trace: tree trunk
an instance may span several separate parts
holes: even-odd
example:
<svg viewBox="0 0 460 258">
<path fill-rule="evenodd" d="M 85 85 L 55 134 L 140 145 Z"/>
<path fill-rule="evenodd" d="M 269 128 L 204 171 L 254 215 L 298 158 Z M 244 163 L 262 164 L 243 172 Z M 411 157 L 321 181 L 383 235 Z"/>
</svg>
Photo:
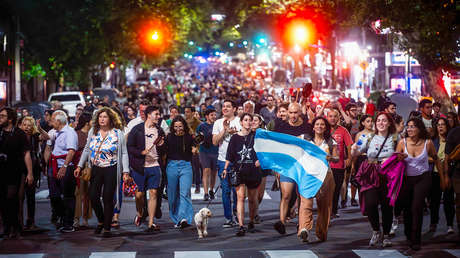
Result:
<svg viewBox="0 0 460 258">
<path fill-rule="evenodd" d="M 426 92 L 431 95 L 434 101 L 441 103 L 442 107 L 442 112 L 455 111 L 453 104 L 441 82 L 442 75 L 441 68 L 435 69 L 424 69 L 422 74 L 423 84 Z"/>
</svg>

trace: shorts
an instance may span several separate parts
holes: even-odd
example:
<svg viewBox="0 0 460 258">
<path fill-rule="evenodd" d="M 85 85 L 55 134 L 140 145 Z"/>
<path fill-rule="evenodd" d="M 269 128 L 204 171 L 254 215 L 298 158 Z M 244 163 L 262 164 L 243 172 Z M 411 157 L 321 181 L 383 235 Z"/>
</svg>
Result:
<svg viewBox="0 0 460 258">
<path fill-rule="evenodd" d="M 297 182 L 289 177 L 283 176 L 285 175 L 280 174 L 280 182 L 295 183 Z"/>
<path fill-rule="evenodd" d="M 203 169 L 206 168 L 210 168 L 212 172 L 213 171 L 217 171 L 217 160 L 218 154 L 201 152 L 200 151 L 199 156 L 200 162 Z"/>
<path fill-rule="evenodd" d="M 145 192 L 146 190 L 157 189 L 160 187 L 161 180 L 162 176 L 161 174 L 161 170 L 159 166 L 155 166 L 153 167 L 148 167 L 144 168 L 144 175 L 142 175 L 136 171 L 132 170 L 131 176 L 133 177 L 134 181 L 136 183 L 139 192 Z"/>
<path fill-rule="evenodd" d="M 257 171 L 249 171 L 241 172 L 239 173 L 240 179 L 240 184 L 244 184 L 249 189 L 253 189 L 257 188 L 260 184 L 262 180 L 262 175 L 260 172 L 260 170 L 255 170 Z"/>
</svg>

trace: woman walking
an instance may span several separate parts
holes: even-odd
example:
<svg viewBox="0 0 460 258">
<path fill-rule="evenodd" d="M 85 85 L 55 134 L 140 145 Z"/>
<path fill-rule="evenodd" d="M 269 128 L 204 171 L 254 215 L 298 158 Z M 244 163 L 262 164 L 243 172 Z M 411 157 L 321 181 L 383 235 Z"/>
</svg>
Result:
<svg viewBox="0 0 460 258">
<path fill-rule="evenodd" d="M 24 228 L 26 230 L 31 230 L 36 229 L 35 220 L 35 194 L 41 171 L 41 142 L 45 141 L 49 139 L 48 133 L 40 127 L 40 121 L 37 123 L 33 117 L 28 116 L 21 119 L 20 127 L 25 133 L 31 147 L 30 155 L 32 160 L 32 166 L 34 181 L 32 185 L 25 184 L 25 180 L 26 174 L 23 174 L 19 191 L 19 217 L 20 225 L 24 227 L 23 220 L 24 206 L 23 204 L 26 197 L 27 200 L 27 217 L 26 224 Z"/>
<path fill-rule="evenodd" d="M 267 176 L 271 175 L 272 170 L 262 170 L 259 167 L 258 169 L 262 171 L 261 172 L 262 178 L 260 185 L 258 187 L 257 191 L 258 207 L 259 207 L 264 197 L 266 184 Z M 252 123 L 252 131 L 254 132 L 258 129 L 265 129 L 265 123 L 263 117 L 258 114 L 254 114 L 253 120 Z M 257 214 L 255 215 L 254 224 L 258 224 L 263 221 L 262 220 L 258 213 L 258 209 L 257 210 Z"/>
<path fill-rule="evenodd" d="M 425 199 L 431 191 L 432 177 L 429 167 L 429 157 L 432 158 L 438 170 L 443 173 L 434 144 L 429 138 L 429 134 L 422 120 L 417 118 L 411 118 L 407 123 L 407 127 L 406 138 L 402 140 L 398 143 L 397 151 L 408 155 L 405 159 L 406 163 L 406 176 L 402 186 L 398 201 L 403 209 L 404 225 L 404 232 L 409 243 L 411 249 L 415 251 L 420 250 L 421 246 L 421 233 L 423 221 L 423 211 L 425 203 Z"/>
<path fill-rule="evenodd" d="M 314 198 L 316 198 L 318 215 L 316 225 L 316 235 L 320 241 L 326 241 L 332 210 L 332 203 L 335 184 L 331 169 L 330 166 L 322 186 Z M 327 153 L 327 160 L 335 162 L 339 159 L 337 144 L 331 135 L 331 127 L 328 121 L 323 117 L 315 117 L 312 122 L 314 137 L 308 136 L 307 140 L 314 144 Z M 308 242 L 309 235 L 313 225 L 313 198 L 306 198 L 300 195 L 299 221 L 298 232 L 298 237 L 304 242 Z"/>
<path fill-rule="evenodd" d="M 432 176 L 432 187 L 430 195 L 430 213 L 431 217 L 430 232 L 436 232 L 437 225 L 439 221 L 439 212 L 441 200 L 441 196 L 442 196 L 444 211 L 448 228 L 447 233 L 450 234 L 454 233 L 453 222 L 455 216 L 454 193 L 452 186 L 446 185 L 446 177 L 448 177 L 447 169 L 444 166 L 446 139 L 451 128 L 450 127 L 448 119 L 441 117 L 435 122 L 433 143 L 436 149 L 438 158 L 442 167 L 441 171 L 434 165 Z"/>
<path fill-rule="evenodd" d="M 391 157 L 395 150 L 396 146 L 395 138 L 397 139 L 395 124 L 391 116 L 387 113 L 379 113 L 375 121 L 375 135 L 371 134 L 365 141 L 355 143 L 352 148 L 352 156 L 359 156 L 366 152 L 369 164 L 377 164 L 377 171 L 370 169 L 366 171 L 358 171 L 357 180 L 366 183 L 366 185 L 361 184 L 361 189 L 368 189 L 359 193 L 363 196 L 362 204 L 364 204 L 364 211 L 367 216 L 373 230 L 373 233 L 369 245 L 374 246 L 381 243 L 383 247 L 388 247 L 392 245 L 389 235 L 393 219 L 393 210 L 389 203 L 390 201 L 387 195 L 388 189 L 385 177 L 378 172 L 381 164 Z M 380 224 L 379 205 L 380 205 L 382 216 L 382 227 Z M 381 227 L 383 230 L 383 242 L 382 239 Z"/>
<path fill-rule="evenodd" d="M 80 225 L 80 217 L 82 217 L 83 219 L 82 227 L 88 227 L 88 221 L 92 216 L 89 194 L 89 181 L 85 181 L 80 177 L 79 185 L 77 186 L 75 196 L 76 194 L 76 205 L 74 219 L 74 227 L 79 229 Z M 75 154 L 74 159 L 79 161 L 84 149 L 88 137 L 88 133 L 91 128 L 91 121 L 92 117 L 90 113 L 82 113 L 79 118 L 75 130 L 77 134 L 78 138 L 78 149 Z"/>
<path fill-rule="evenodd" d="M 112 109 L 105 107 L 97 111 L 93 120 L 93 128 L 89 131 L 87 142 L 74 175 L 78 178 L 85 162 L 89 160 L 89 165 L 91 168 L 90 193 L 91 203 L 98 220 L 98 224 L 94 234 L 100 234 L 103 230 L 103 236 L 107 237 L 111 236 L 110 230 L 114 208 L 114 194 L 118 190 L 121 171 L 124 173 L 124 178 L 129 178 L 129 166 L 128 155 L 124 135 L 122 131 L 122 125 L 118 116 Z M 103 188 L 102 199 L 103 197 L 104 209 L 100 200 L 102 189 Z M 119 207 L 118 199 L 115 206 Z"/>
<path fill-rule="evenodd" d="M 361 141 L 361 143 L 367 141 L 367 140 L 370 136 L 370 135 L 374 133 L 373 126 L 374 128 L 373 117 L 369 115 L 363 115 L 360 120 L 359 133 L 356 134 L 354 143 L 357 143 Z M 354 158 L 352 164 L 352 177 L 354 177 L 363 161 L 367 159 L 367 153 L 362 153 L 362 154 Z M 355 186 L 351 185 L 351 205 L 353 206 L 357 206 L 359 205 L 357 201 L 356 200 L 356 195 L 357 189 Z"/>
<path fill-rule="evenodd" d="M 193 208 L 191 198 L 191 190 L 193 177 L 193 173 L 191 164 L 192 154 L 195 148 L 190 130 L 185 120 L 182 116 L 177 116 L 171 121 L 170 132 L 166 138 L 167 154 L 167 159 L 168 161 L 166 169 L 168 185 L 167 190 L 170 218 L 175 223 L 175 227 L 182 229 L 189 226 L 192 222 L 193 216 Z"/>
<path fill-rule="evenodd" d="M 246 191 L 247 187 L 247 192 L 249 211 L 249 216 L 248 231 L 253 233 L 255 230 L 254 223 L 254 219 L 257 212 L 258 203 L 257 199 L 258 187 L 262 181 L 262 177 L 260 169 L 260 165 L 253 147 L 255 133 L 251 130 L 253 119 L 253 115 L 245 112 L 240 118 L 242 130 L 231 137 L 227 151 L 226 162 L 222 175 L 225 180 L 229 180 L 227 177 L 230 164 L 235 168 L 235 173 L 237 173 L 237 181 L 235 186 L 237 194 L 237 214 L 239 226 L 239 229 L 236 234 L 238 236 L 244 236 L 246 231 L 244 224 L 244 203 Z"/>
</svg>

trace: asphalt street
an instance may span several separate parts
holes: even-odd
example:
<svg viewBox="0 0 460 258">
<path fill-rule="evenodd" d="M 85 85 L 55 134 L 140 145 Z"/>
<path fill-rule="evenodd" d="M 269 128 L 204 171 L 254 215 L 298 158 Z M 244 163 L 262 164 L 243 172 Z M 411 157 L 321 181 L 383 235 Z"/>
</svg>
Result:
<svg viewBox="0 0 460 258">
<path fill-rule="evenodd" d="M 50 204 L 46 197 L 37 201 L 37 212 L 36 219 L 39 230 L 24 233 L 19 240 L 0 240 L 0 257 L 157 257 L 197 257 L 201 258 L 228 257 L 342 257 L 403 257 L 407 256 L 418 257 L 460 257 L 460 247 L 457 235 L 448 235 L 441 206 L 441 220 L 436 233 L 424 234 L 422 249 L 415 253 L 409 252 L 403 233 L 403 225 L 400 224 L 391 248 L 369 247 L 368 243 L 372 232 L 366 217 L 362 216 L 358 207 L 350 207 L 339 210 L 341 217 L 332 221 L 326 242 L 301 243 L 296 235 L 296 218 L 287 227 L 287 234 L 282 236 L 273 229 L 273 225 L 279 218 L 279 192 L 269 191 L 274 177 L 269 177 L 265 196 L 260 208 L 260 214 L 263 220 L 261 224 L 256 224 L 256 233 L 248 233 L 242 237 L 235 236 L 236 228 L 223 228 L 223 210 L 220 195 L 220 191 L 210 207 L 213 213 L 208 229 L 209 235 L 204 239 L 198 239 L 197 232 L 194 226 L 182 230 L 176 229 L 169 219 L 167 201 L 163 201 L 163 217 L 155 222 L 161 227 L 161 231 L 153 234 L 145 233 L 146 225 L 137 228 L 133 223 L 135 212 L 135 205 L 132 199 L 124 200 L 120 220 L 121 228 L 113 231 L 112 238 L 102 238 L 93 234 L 96 221 L 94 215 L 90 222 L 91 228 L 65 234 L 58 232 L 50 222 Z M 200 195 L 193 194 L 193 203 L 195 212 L 207 205 Z M 427 232 L 429 225 L 429 215 L 425 215 L 423 232 Z M 46 184 L 42 184 L 40 195 L 43 197 Z"/>
</svg>

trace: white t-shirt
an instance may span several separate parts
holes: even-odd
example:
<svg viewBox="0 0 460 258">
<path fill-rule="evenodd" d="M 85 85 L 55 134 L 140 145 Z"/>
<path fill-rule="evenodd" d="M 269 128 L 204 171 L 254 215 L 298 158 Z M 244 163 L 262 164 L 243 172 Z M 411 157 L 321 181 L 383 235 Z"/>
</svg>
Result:
<svg viewBox="0 0 460 258">
<path fill-rule="evenodd" d="M 432 119 L 428 120 L 422 117 L 422 120 L 424 124 L 427 129 L 430 128 L 432 128 Z"/>
<path fill-rule="evenodd" d="M 223 161 L 227 160 L 226 159 L 226 155 L 229 142 L 232 135 L 226 135 L 223 140 L 219 145 L 218 156 L 218 160 Z M 216 135 L 220 133 L 224 129 L 223 124 L 224 118 L 223 118 L 216 120 L 213 126 L 212 135 Z M 242 128 L 241 126 L 239 117 L 235 117 L 231 122 L 230 120 L 230 128 L 234 128 L 237 132 L 241 130 Z"/>
<path fill-rule="evenodd" d="M 309 142 L 317 146 L 322 150 L 327 153 L 327 154 L 332 156 L 332 154 L 329 149 L 329 145 L 327 141 L 326 140 L 322 140 L 324 141 L 319 145 L 316 145 L 314 141 L 312 140 L 310 141 Z M 332 147 L 337 146 L 337 142 L 333 139 L 332 140 Z"/>
</svg>

